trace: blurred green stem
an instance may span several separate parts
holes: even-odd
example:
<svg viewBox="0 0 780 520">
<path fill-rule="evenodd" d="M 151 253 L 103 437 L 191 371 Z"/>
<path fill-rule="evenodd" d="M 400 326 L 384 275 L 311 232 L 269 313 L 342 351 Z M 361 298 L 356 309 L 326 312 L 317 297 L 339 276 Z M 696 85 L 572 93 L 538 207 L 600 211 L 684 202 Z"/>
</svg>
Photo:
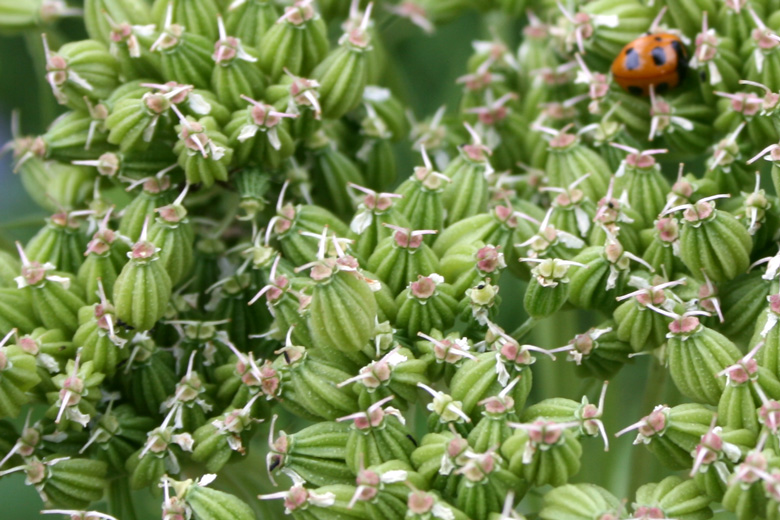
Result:
<svg viewBox="0 0 780 520">
<path fill-rule="evenodd" d="M 641 406 L 640 413 L 646 415 L 657 405 L 661 402 L 665 393 L 666 385 L 668 379 L 667 372 L 661 364 L 654 360 L 651 366 L 647 384 Z M 637 488 L 652 478 L 648 470 L 654 464 L 654 459 L 650 451 L 643 447 L 636 447 L 633 451 L 630 467 L 631 467 L 629 493 L 634 494 Z"/>
<path fill-rule="evenodd" d="M 538 322 L 537 318 L 529 317 L 527 320 L 511 333 L 511 336 L 516 340 L 521 342 L 522 338 L 530 332 Z"/>
</svg>

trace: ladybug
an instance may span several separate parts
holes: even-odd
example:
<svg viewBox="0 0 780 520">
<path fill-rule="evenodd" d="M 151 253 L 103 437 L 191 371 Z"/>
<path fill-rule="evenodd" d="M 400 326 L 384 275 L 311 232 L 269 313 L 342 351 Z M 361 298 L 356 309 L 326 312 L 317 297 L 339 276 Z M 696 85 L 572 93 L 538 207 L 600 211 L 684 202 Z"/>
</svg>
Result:
<svg viewBox="0 0 780 520">
<path fill-rule="evenodd" d="M 680 84 L 684 80 L 688 65 L 688 56 L 684 45 L 678 36 L 668 33 L 645 34 L 625 46 L 612 63 L 611 70 L 614 79 L 619 85 L 630 93 L 645 96 L 649 95 L 651 85 L 656 93 L 661 93 Z"/>
</svg>

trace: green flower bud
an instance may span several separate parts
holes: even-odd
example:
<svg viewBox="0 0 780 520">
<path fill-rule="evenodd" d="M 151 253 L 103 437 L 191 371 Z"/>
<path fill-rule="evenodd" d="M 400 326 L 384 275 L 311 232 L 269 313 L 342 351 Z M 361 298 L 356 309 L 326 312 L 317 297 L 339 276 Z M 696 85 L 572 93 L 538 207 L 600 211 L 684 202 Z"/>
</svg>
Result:
<svg viewBox="0 0 780 520">
<path fill-rule="evenodd" d="M 161 207 L 156 210 L 158 215 L 150 227 L 148 235 L 149 242 L 153 244 L 159 252 L 159 258 L 170 278 L 171 284 L 175 285 L 186 277 L 192 269 L 193 257 L 194 230 L 187 216 L 187 211 L 182 203 L 187 191 L 186 187 L 181 195 L 170 205 Z"/>
<path fill-rule="evenodd" d="M 258 394 L 243 407 L 226 412 L 212 421 L 201 426 L 193 433 L 194 446 L 192 457 L 194 461 L 204 463 L 208 471 L 218 472 L 228 462 L 235 452 L 241 455 L 246 455 L 245 442 L 248 438 L 255 423 L 260 421 L 252 417 L 252 408 L 256 399 L 261 396 Z"/>
<path fill-rule="evenodd" d="M 154 428 L 154 422 L 151 418 L 137 415 L 130 405 L 120 405 L 115 408 L 110 408 L 94 423 L 89 440 L 82 451 L 90 450 L 98 460 L 105 461 L 111 470 L 123 473 L 126 462 L 139 447 L 145 443 L 147 432 Z"/>
<path fill-rule="evenodd" d="M 25 248 L 26 255 L 32 262 L 49 263 L 58 266 L 61 270 L 69 272 L 76 272 L 83 261 L 84 257 L 83 251 L 86 247 L 83 235 L 80 230 L 80 222 L 66 213 L 57 213 L 47 220 L 47 224 L 30 240 Z"/>
<path fill-rule="evenodd" d="M 45 144 L 47 158 L 70 162 L 78 160 L 92 159 L 96 156 L 109 151 L 106 129 L 104 123 L 108 115 L 108 108 L 103 103 L 94 105 L 90 104 L 88 111 L 72 111 L 64 114 L 53 121 L 45 134 L 41 138 Z"/>
<path fill-rule="evenodd" d="M 405 409 L 418 398 L 418 383 L 429 383 L 426 374 L 428 363 L 424 360 L 415 359 L 411 351 L 405 348 L 396 347 L 379 359 L 363 367 L 356 376 L 344 381 L 340 385 L 352 384 L 353 391 L 358 394 L 360 408 L 367 408 L 372 404 L 391 395 L 395 396 L 400 406 Z"/>
<path fill-rule="evenodd" d="M 278 19 L 279 15 L 276 5 L 270 0 L 243 0 L 239 2 L 233 2 L 227 7 L 225 22 L 226 28 L 229 34 L 233 34 L 252 48 L 261 48 L 261 43 L 265 35 Z"/>
<path fill-rule="evenodd" d="M 159 349 L 146 335 L 138 335 L 125 347 L 131 351 L 127 366 L 123 372 L 123 390 L 139 413 L 152 417 L 156 419 L 160 417 L 162 403 L 174 392 L 177 380 L 174 370 L 174 359 L 170 352 Z"/>
<path fill-rule="evenodd" d="M 594 377 L 605 380 L 612 378 L 629 360 L 633 349 L 629 344 L 618 339 L 616 329 L 616 324 L 611 320 L 576 336 L 569 342 L 572 347 L 567 356 L 567 360 L 576 362 L 575 372 L 581 377 Z"/>
<path fill-rule="evenodd" d="M 151 12 L 152 20 L 156 22 L 158 27 L 169 26 L 172 22 L 190 31 L 211 41 L 217 40 L 218 34 L 217 18 L 219 9 L 215 0 L 155 0 Z"/>
<path fill-rule="evenodd" d="M 393 460 L 397 460 L 411 465 L 410 455 L 417 446 L 409 430 L 405 425 L 405 420 L 398 410 L 389 406 L 382 408 L 385 404 L 394 398 L 390 396 L 373 404 L 365 411 L 360 412 L 337 419 L 341 421 L 353 420 L 346 447 L 346 464 L 354 473 L 358 472 L 362 464 L 372 466 Z"/>
<path fill-rule="evenodd" d="M 759 443 L 756 447 L 747 454 L 744 461 L 735 467 L 735 471 L 729 478 L 727 488 L 722 500 L 723 505 L 725 509 L 734 513 L 739 520 L 745 520 L 759 516 L 766 510 L 767 500 L 764 486 L 760 475 L 766 474 L 768 469 L 776 467 L 780 461 L 772 451 L 763 451 L 763 443 Z"/>
<path fill-rule="evenodd" d="M 573 266 L 569 271 L 570 302 L 579 307 L 587 309 L 597 309 L 608 312 L 612 311 L 617 305 L 616 298 L 622 293 L 627 280 L 631 260 L 638 260 L 636 256 L 624 249 L 620 242 L 611 238 L 604 246 L 593 246 L 585 249 L 571 260 L 586 267 Z"/>
<path fill-rule="evenodd" d="M 279 499 L 284 499 L 285 514 L 290 515 L 296 520 L 305 520 L 309 518 L 320 518 L 324 520 L 358 520 L 367 518 L 365 504 L 360 501 L 351 501 L 356 491 L 355 487 L 351 485 L 336 484 L 324 486 L 311 491 L 303 487 L 302 483 L 297 483 L 287 491 L 258 496 L 260 500 Z"/>
<path fill-rule="evenodd" d="M 511 436 L 513 431 L 507 422 L 517 422 L 518 418 L 515 412 L 514 400 L 509 394 L 519 380 L 516 379 L 498 395 L 489 397 L 479 403 L 482 408 L 483 417 L 469 433 L 467 440 L 470 446 L 478 453 L 486 453 L 494 447 L 499 446 Z"/>
<path fill-rule="evenodd" d="M 77 310 L 85 305 L 81 288 L 73 284 L 72 278 L 48 273 L 54 270 L 54 265 L 47 263 L 42 265 L 38 262 L 30 262 L 17 241 L 17 247 L 22 263 L 21 275 L 16 278 L 18 288 L 29 294 L 36 320 L 45 327 L 51 329 L 58 328 L 70 333 L 74 332 L 78 326 Z"/>
<path fill-rule="evenodd" d="M 181 120 L 181 124 L 176 127 L 179 139 L 174 147 L 174 151 L 178 156 L 178 164 L 185 172 L 188 183 L 193 184 L 203 183 L 204 187 L 209 187 L 216 181 L 227 181 L 228 177 L 227 167 L 232 159 L 233 149 L 227 146 L 228 140 L 218 129 L 216 121 L 209 116 L 198 120 L 189 117 Z"/>
<path fill-rule="evenodd" d="M 149 330 L 165 314 L 166 308 L 171 296 L 171 280 L 163 264 L 160 260 L 159 251 L 151 242 L 147 241 L 146 233 L 142 232 L 141 237 L 128 255 L 130 259 L 120 273 L 115 282 L 113 294 L 117 317 L 129 325 L 141 331 Z"/>
<path fill-rule="evenodd" d="M 419 275 L 417 281 L 411 282 L 408 287 L 396 297 L 396 303 L 398 307 L 398 313 L 395 324 L 411 338 L 415 337 L 417 332 L 430 333 L 433 329 L 444 330 L 451 328 L 455 320 L 455 313 L 457 302 L 454 297 L 454 290 L 450 285 L 443 282 L 443 278 L 434 272 L 427 276 Z"/>
<path fill-rule="evenodd" d="M 312 194 L 316 202 L 320 205 L 330 209 L 337 215 L 345 219 L 354 213 L 355 203 L 348 190 L 349 185 L 366 185 L 366 180 L 356 164 L 343 153 L 338 150 L 333 142 L 328 139 L 325 134 L 321 132 L 313 136 L 306 145 L 311 151 L 313 161 L 312 180 L 324 189 L 317 190 Z"/>
<path fill-rule="evenodd" d="M 40 323 L 33 310 L 31 295 L 27 292 L 9 288 L 0 288 L 0 334 L 6 334 L 16 329 L 21 333 L 31 333 Z"/>
<path fill-rule="evenodd" d="M 663 152 L 658 150 L 649 150 L 641 151 L 627 147 L 620 146 L 620 148 L 629 152 L 617 172 L 614 188 L 617 193 L 627 193 L 628 199 L 633 202 L 632 208 L 640 214 L 645 224 L 651 222 L 665 209 L 666 195 L 670 190 L 670 186 L 661 173 L 660 166 L 652 155 Z"/>
<path fill-rule="evenodd" d="M 315 347 L 323 349 L 333 349 L 349 352 L 359 352 L 366 347 L 376 321 L 376 302 L 369 284 L 357 270 L 358 265 L 356 260 L 348 255 L 337 258 L 325 258 L 311 264 L 310 276 L 315 283 L 313 287 L 308 322 L 312 340 Z"/>
<path fill-rule="evenodd" d="M 339 383 L 348 379 L 351 375 L 340 368 L 316 358 L 303 347 L 292 345 L 289 334 L 287 344 L 275 362 L 274 367 L 282 378 L 281 393 L 281 404 L 297 415 L 315 420 L 334 420 L 348 413 L 354 412 L 358 408 L 357 397 L 351 390 L 339 387 Z"/>
<path fill-rule="evenodd" d="M 137 241 L 141 235 L 146 220 L 154 217 L 155 209 L 166 205 L 173 201 L 174 197 L 171 188 L 170 177 L 164 175 L 144 180 L 141 184 L 143 189 L 123 211 L 118 231 L 120 235 L 128 237 L 131 241 Z"/>
<path fill-rule="evenodd" d="M 148 432 L 146 441 L 143 447 L 133 454 L 127 459 L 126 468 L 129 474 L 130 488 L 138 490 L 147 487 L 156 486 L 164 474 L 178 474 L 180 470 L 178 458 L 183 451 L 191 452 L 193 444 L 192 436 L 188 433 L 174 434 L 172 429 L 167 426 L 162 426 Z M 166 419 L 165 425 L 168 424 L 169 419 Z"/>
<path fill-rule="evenodd" d="M 515 410 L 521 410 L 524 406 L 531 388 L 532 380 L 529 365 L 535 361 L 531 354 L 532 350 L 539 350 L 529 345 L 520 345 L 510 338 L 501 337 L 497 343 L 494 351 L 485 352 L 464 362 L 451 381 L 452 398 L 463 403 L 462 411 L 477 421 L 481 414 L 477 408 L 478 403 L 491 396 L 499 395 L 513 379 L 520 378 L 519 382 L 508 395 L 514 400 Z"/>
<path fill-rule="evenodd" d="M 726 384 L 725 380 L 717 375 L 727 367 L 735 363 L 740 358 L 739 351 L 733 343 L 720 333 L 701 325 L 697 317 L 692 315 L 680 316 L 668 315 L 676 320 L 670 323 L 666 353 L 672 379 L 683 394 L 697 400 L 715 405 L 719 400 Z"/>
<path fill-rule="evenodd" d="M 320 236 L 326 227 L 336 237 L 349 237 L 349 228 L 341 220 L 328 210 L 314 205 L 302 205 L 294 206 L 289 203 L 283 205 L 284 193 L 284 188 L 278 199 L 276 210 L 276 216 L 272 226 L 273 232 L 277 234 L 284 257 L 295 265 L 302 265 L 317 257 L 318 243 L 301 232 L 308 232 L 315 235 Z"/>
<path fill-rule="evenodd" d="M 36 361 L 34 356 L 17 346 L 12 345 L 4 346 L 15 331 L 11 331 L 0 342 L 0 417 L 17 417 L 21 411 L 21 407 L 28 402 L 29 398 L 27 392 L 37 385 L 40 381 L 36 368 Z"/>
<path fill-rule="evenodd" d="M 563 188 L 570 185 L 585 175 L 589 174 L 586 180 L 579 185 L 586 196 L 595 201 L 600 199 L 602 195 L 606 193 L 611 172 L 606 162 L 594 151 L 580 143 L 577 137 L 564 131 L 551 131 L 554 136 L 549 142 L 549 153 L 545 168 L 551 186 Z"/>
<path fill-rule="evenodd" d="M 567 275 L 569 268 L 574 264 L 569 261 L 557 259 L 527 259 L 537 264 L 531 271 L 532 277 L 526 289 L 524 297 L 524 307 L 529 316 L 539 319 L 552 315 L 563 307 L 570 295 L 569 279 Z"/>
<path fill-rule="evenodd" d="M 219 30 L 219 39 L 215 44 L 213 58 L 215 62 L 211 78 L 211 88 L 221 103 L 231 110 L 238 110 L 245 106 L 243 96 L 254 98 L 261 96 L 265 86 L 264 78 L 257 63 L 256 53 L 253 49 L 244 47 L 240 39 L 233 36 L 228 36 L 223 20 L 220 16 L 218 20 Z"/>
<path fill-rule="evenodd" d="M 278 169 L 295 150 L 294 142 L 283 119 L 298 117 L 293 114 L 276 111 L 272 105 L 259 102 L 245 97 L 250 104 L 250 108 L 236 111 L 231 121 L 225 128 L 225 134 L 229 136 L 229 143 L 235 150 L 235 160 L 241 163 L 254 162 L 265 168 Z"/>
<path fill-rule="evenodd" d="M 488 187 L 487 176 L 494 171 L 489 161 L 491 150 L 483 144 L 481 136 L 472 128 L 467 126 L 472 138 L 472 144 L 464 144 L 460 148 L 458 157 L 451 161 L 442 173 L 452 181 L 443 188 L 442 200 L 447 213 L 447 223 L 450 227 L 482 212 L 488 203 Z M 485 243 L 494 243 L 485 239 Z"/>
<path fill-rule="evenodd" d="M 47 393 L 47 398 L 51 406 L 47 411 L 47 418 L 54 419 L 54 423 L 58 425 L 58 429 L 65 430 L 70 426 L 78 430 L 85 427 L 96 414 L 95 406 L 101 398 L 100 384 L 104 381 L 105 375 L 95 371 L 93 362 L 89 361 L 81 363 L 78 355 L 75 361 L 69 359 L 64 372 L 51 378 L 58 391 Z"/>
<path fill-rule="evenodd" d="M 508 461 L 508 468 L 512 473 L 534 485 L 539 486 L 550 484 L 556 487 L 564 485 L 570 477 L 579 471 L 582 448 L 574 432 L 568 429 L 570 423 L 561 423 L 541 419 L 529 424 L 514 423 L 510 426 L 518 428 L 514 435 L 505 441 L 499 451 Z"/>
<path fill-rule="evenodd" d="M 32 331 L 32 333 L 18 338 L 17 345 L 25 352 L 34 356 L 36 360 L 37 372 L 41 381 L 34 389 L 35 393 L 42 398 L 49 392 L 57 391 L 57 387 L 52 380 L 52 376 L 62 371 L 68 359 L 74 358 L 78 348 L 70 340 L 70 335 L 66 335 L 62 330 L 57 329 L 49 330 L 39 327 Z"/>
<path fill-rule="evenodd" d="M 680 238 L 680 252 L 682 260 L 694 276 L 698 277 L 702 272 L 715 282 L 729 281 L 748 269 L 749 256 L 753 243 L 749 234 L 734 217 L 722 211 L 716 210 L 712 204 L 706 201 L 700 201 L 685 210 Z"/>
<path fill-rule="evenodd" d="M 127 340 L 120 335 L 123 331 L 118 326 L 113 305 L 103 295 L 100 303 L 83 308 L 80 312 L 80 325 L 73 337 L 73 342 L 79 346 L 81 361 L 92 361 L 96 371 L 105 374 L 109 377 L 113 377 L 120 362 L 124 361 L 128 355 L 128 351 L 123 348 Z"/>
<path fill-rule="evenodd" d="M 347 441 L 351 427 L 343 422 L 324 421 L 304 428 L 292 434 L 287 434 L 281 430 L 275 440 L 272 429 L 269 440 L 269 452 L 265 458 L 269 474 L 279 473 L 294 474 L 311 485 L 318 486 L 330 483 L 349 485 L 354 482 L 354 475 L 345 462 Z"/>
<path fill-rule="evenodd" d="M 662 405 L 656 406 L 652 412 L 640 421 L 618 432 L 618 436 L 634 429 L 639 429 L 635 444 L 643 443 L 653 452 L 665 466 L 676 469 L 688 469 L 691 464 L 691 454 L 695 449 L 702 436 L 707 433 L 714 415 L 713 411 L 702 405 L 690 403 L 676 406 L 672 408 Z"/>
<path fill-rule="evenodd" d="M 371 37 L 367 29 L 371 12 L 370 8 L 365 11 L 361 23 L 348 29 L 339 40 L 339 47 L 332 51 L 311 71 L 311 77 L 320 83 L 320 98 L 323 116 L 329 119 L 336 119 L 342 116 L 359 104 L 363 96 L 363 91 L 368 81 L 368 65 Z"/>
<path fill-rule="evenodd" d="M 666 316 L 653 311 L 652 307 L 663 307 L 668 299 L 666 289 L 683 283 L 683 281 L 669 282 L 652 285 L 642 278 L 634 277 L 629 283 L 635 286 L 638 290 L 619 297 L 617 301 L 625 301 L 613 313 L 617 326 L 616 330 L 618 339 L 629 343 L 636 352 L 658 348 L 666 342 L 669 320 Z"/>
<path fill-rule="evenodd" d="M 359 204 L 350 225 L 351 230 L 357 237 L 353 246 L 353 250 L 360 259 L 367 260 L 380 242 L 393 234 L 392 228 L 387 225 L 409 228 L 407 218 L 398 210 L 394 201 L 399 196 L 392 193 L 379 193 L 357 185 L 352 185 L 351 187 L 365 194 L 363 202 Z"/>
<path fill-rule="evenodd" d="M 435 273 L 438 269 L 438 259 L 430 247 L 423 242 L 424 235 L 433 233 L 433 231 L 423 230 L 414 230 L 397 227 L 393 225 L 385 225 L 394 231 L 393 235 L 382 240 L 368 260 L 368 268 L 383 280 L 394 294 L 400 294 L 408 284 L 415 282 L 420 273 Z"/>
<path fill-rule="evenodd" d="M 638 517 L 647 516 L 658 516 L 664 518 L 678 518 L 682 520 L 704 519 L 712 517 L 712 512 L 709 506 L 710 498 L 700 490 L 695 481 L 691 480 L 684 481 L 678 477 L 672 476 L 665 479 L 658 483 L 645 484 L 638 489 L 634 506 L 634 516 Z"/>
<path fill-rule="evenodd" d="M 260 50 L 259 63 L 262 70 L 275 82 L 281 78 L 285 68 L 293 74 L 298 75 L 308 76 L 325 57 L 328 51 L 327 28 L 325 23 L 310 3 L 306 2 L 297 2 L 293 5 L 285 8 L 285 13 L 272 25 L 268 29 L 258 46 Z"/>
<path fill-rule="evenodd" d="M 27 485 L 33 485 L 44 503 L 50 507 L 81 509 L 88 507 L 91 503 L 100 500 L 103 495 L 107 483 L 106 479 L 107 465 L 101 461 L 52 455 L 42 460 L 36 457 L 29 458 L 23 466 L 9 470 L 4 473 L 20 470 L 25 472 Z"/>
<path fill-rule="evenodd" d="M 622 505 L 618 499 L 607 490 L 592 484 L 582 483 L 578 484 L 566 484 L 548 491 L 544 496 L 543 507 L 539 514 L 543 520 L 586 520 L 597 519 L 604 520 L 618 518 L 622 510 Z"/>
<path fill-rule="evenodd" d="M 138 0 L 86 0 L 84 7 L 84 21 L 89 37 L 109 45 L 113 40 L 112 26 L 111 21 L 118 23 L 126 23 L 130 25 L 146 25 L 151 21 L 148 3 Z"/>
<path fill-rule="evenodd" d="M 181 482 L 166 478 L 162 484 L 167 489 L 170 484 L 176 492 L 175 500 L 166 493 L 166 500 L 163 504 L 163 517 L 177 515 L 182 502 L 186 505 L 183 516 L 191 516 L 196 520 L 253 520 L 255 515 L 251 508 L 244 502 L 233 495 L 225 492 L 211 489 L 206 486 L 218 477 L 214 474 L 207 474 L 196 481 L 188 480 Z"/>
<path fill-rule="evenodd" d="M 120 236 L 106 226 L 106 221 L 104 221 L 89 243 L 84 254 L 86 258 L 78 269 L 76 280 L 85 288 L 86 300 L 88 304 L 98 303 L 100 299 L 100 292 L 104 291 L 108 294 L 113 294 L 113 287 L 119 272 L 126 262 L 127 247 Z"/>
<path fill-rule="evenodd" d="M 443 228 L 443 211 L 442 193 L 451 179 L 434 170 L 433 166 L 423 147 L 422 149 L 425 166 L 417 167 L 411 177 L 405 181 L 396 189 L 396 193 L 400 194 L 402 198 L 395 204 L 397 210 L 403 214 L 414 229 L 428 229 L 440 232 Z M 427 244 L 432 245 L 433 237 L 429 236 L 424 238 Z"/>
<path fill-rule="evenodd" d="M 471 518 L 487 518 L 490 513 L 497 513 L 503 509 L 505 499 L 510 492 L 518 492 L 522 497 L 530 486 L 520 478 L 505 468 L 506 464 L 500 456 L 491 450 L 484 453 L 469 453 L 467 462 L 454 471 L 462 476 L 457 489 L 456 506 Z"/>
<path fill-rule="evenodd" d="M 103 43 L 92 40 L 85 40 L 64 44 L 57 53 L 53 53 L 48 47 L 47 41 L 44 34 L 44 47 L 46 55 L 46 79 L 52 89 L 54 96 L 58 103 L 65 105 L 75 110 L 88 110 L 87 100 L 95 103 L 107 98 L 118 83 L 118 64 Z"/>
</svg>

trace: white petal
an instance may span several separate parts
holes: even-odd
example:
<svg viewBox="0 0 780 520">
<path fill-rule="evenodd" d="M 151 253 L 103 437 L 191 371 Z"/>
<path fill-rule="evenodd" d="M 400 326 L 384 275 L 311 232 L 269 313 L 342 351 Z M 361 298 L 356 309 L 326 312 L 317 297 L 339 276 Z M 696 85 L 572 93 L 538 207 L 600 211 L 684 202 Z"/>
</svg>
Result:
<svg viewBox="0 0 780 520">
<path fill-rule="evenodd" d="M 350 229 L 355 233 L 359 235 L 363 233 L 371 224 L 373 220 L 373 213 L 369 210 L 365 209 L 362 211 L 357 213 L 353 219 L 350 225 Z"/>
<path fill-rule="evenodd" d="M 255 136 L 258 130 L 258 126 L 251 124 L 246 124 L 241 130 L 237 139 L 239 142 L 243 142 Z"/>
<path fill-rule="evenodd" d="M 188 97 L 188 107 L 194 112 L 198 114 L 205 115 L 211 113 L 212 107 L 206 100 L 202 95 L 190 93 Z"/>
<path fill-rule="evenodd" d="M 407 471 L 401 470 L 392 470 L 383 474 L 380 478 L 381 482 L 387 484 L 401 482 L 403 482 L 407 480 L 408 475 Z"/>
<path fill-rule="evenodd" d="M 336 495 L 330 492 L 324 493 L 317 493 L 313 491 L 309 491 L 309 503 L 313 504 L 320 507 L 329 507 L 335 503 Z"/>
<path fill-rule="evenodd" d="M 376 86 L 366 86 L 363 93 L 363 98 L 368 101 L 378 102 L 382 102 L 387 100 L 391 98 L 391 93 L 389 89 L 384 88 Z"/>
</svg>

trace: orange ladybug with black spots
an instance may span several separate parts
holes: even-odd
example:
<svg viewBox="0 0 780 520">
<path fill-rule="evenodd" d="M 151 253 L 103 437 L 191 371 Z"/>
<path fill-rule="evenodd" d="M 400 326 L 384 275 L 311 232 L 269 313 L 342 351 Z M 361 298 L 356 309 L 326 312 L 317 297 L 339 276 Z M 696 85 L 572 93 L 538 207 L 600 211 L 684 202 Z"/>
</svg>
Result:
<svg viewBox="0 0 780 520">
<path fill-rule="evenodd" d="M 614 81 L 630 93 L 645 96 L 649 95 L 651 85 L 656 93 L 661 93 L 677 86 L 684 80 L 688 66 L 688 56 L 684 44 L 678 36 L 667 33 L 656 33 L 643 35 L 625 46 L 612 63 L 611 70 Z"/>
</svg>

